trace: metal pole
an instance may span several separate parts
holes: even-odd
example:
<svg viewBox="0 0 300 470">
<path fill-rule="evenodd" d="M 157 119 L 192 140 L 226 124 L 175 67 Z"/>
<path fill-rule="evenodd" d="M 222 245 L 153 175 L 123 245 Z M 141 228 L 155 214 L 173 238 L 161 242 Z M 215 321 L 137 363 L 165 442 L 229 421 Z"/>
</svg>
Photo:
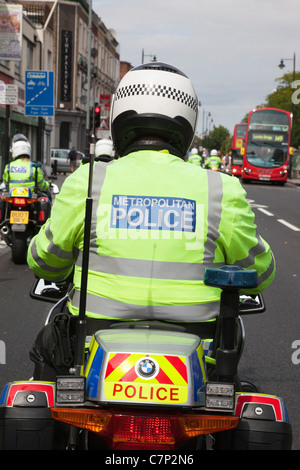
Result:
<svg viewBox="0 0 300 470">
<path fill-rule="evenodd" d="M 90 123 L 90 110 L 91 88 L 91 55 L 92 33 L 92 0 L 89 0 L 89 9 L 88 38 L 88 67 L 87 88 L 88 86 L 87 93 L 87 98 L 86 121 L 86 150 L 85 152 L 87 157 L 89 154 L 89 145 Z"/>
<path fill-rule="evenodd" d="M 290 146 L 293 147 L 294 147 L 294 117 L 295 119 L 294 112 L 294 101 L 292 98 L 292 111 L 291 109 L 292 115 L 292 122 L 291 137 L 291 141 Z M 290 178 L 292 178 L 293 162 L 293 155 L 294 154 L 290 155 L 289 175 Z M 295 54 L 294 52 L 293 59 L 293 82 L 295 82 L 295 73 L 296 61 Z"/>
</svg>

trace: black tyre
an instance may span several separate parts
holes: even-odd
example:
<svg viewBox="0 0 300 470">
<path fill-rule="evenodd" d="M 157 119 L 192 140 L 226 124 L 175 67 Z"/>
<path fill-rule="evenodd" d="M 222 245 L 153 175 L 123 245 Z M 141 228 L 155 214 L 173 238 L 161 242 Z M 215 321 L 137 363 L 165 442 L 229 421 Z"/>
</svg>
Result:
<svg viewBox="0 0 300 470">
<path fill-rule="evenodd" d="M 12 259 L 15 264 L 26 264 L 27 260 L 27 236 L 26 232 L 13 232 L 12 239 L 12 247 L 11 245 L 12 253 Z"/>
</svg>

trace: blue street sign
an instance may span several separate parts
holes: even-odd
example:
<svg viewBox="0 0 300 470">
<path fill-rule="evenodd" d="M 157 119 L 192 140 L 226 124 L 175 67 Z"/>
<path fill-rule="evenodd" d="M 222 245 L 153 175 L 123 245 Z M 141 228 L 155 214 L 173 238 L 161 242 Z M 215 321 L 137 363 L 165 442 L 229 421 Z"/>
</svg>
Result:
<svg viewBox="0 0 300 470">
<path fill-rule="evenodd" d="M 25 115 L 36 116 L 54 116 L 54 73 L 49 71 L 25 71 Z"/>
</svg>

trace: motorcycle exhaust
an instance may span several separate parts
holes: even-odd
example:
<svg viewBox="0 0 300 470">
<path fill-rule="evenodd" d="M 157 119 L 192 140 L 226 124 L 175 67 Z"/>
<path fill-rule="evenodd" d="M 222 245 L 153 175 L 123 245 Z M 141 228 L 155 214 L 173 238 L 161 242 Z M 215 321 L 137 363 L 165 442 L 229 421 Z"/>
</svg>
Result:
<svg viewBox="0 0 300 470">
<path fill-rule="evenodd" d="M 4 237 L 5 236 L 9 233 L 9 227 L 6 225 L 4 225 L 1 229 L 1 233 Z"/>
</svg>

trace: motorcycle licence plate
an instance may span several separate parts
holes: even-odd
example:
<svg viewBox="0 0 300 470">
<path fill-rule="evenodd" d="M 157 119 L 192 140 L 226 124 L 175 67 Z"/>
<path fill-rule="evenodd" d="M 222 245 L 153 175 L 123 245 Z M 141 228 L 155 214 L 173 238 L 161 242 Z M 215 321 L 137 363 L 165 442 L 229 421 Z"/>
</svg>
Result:
<svg viewBox="0 0 300 470">
<path fill-rule="evenodd" d="M 27 211 L 11 211 L 10 216 L 10 223 L 13 224 L 28 224 L 29 220 L 29 212 Z"/>
</svg>

